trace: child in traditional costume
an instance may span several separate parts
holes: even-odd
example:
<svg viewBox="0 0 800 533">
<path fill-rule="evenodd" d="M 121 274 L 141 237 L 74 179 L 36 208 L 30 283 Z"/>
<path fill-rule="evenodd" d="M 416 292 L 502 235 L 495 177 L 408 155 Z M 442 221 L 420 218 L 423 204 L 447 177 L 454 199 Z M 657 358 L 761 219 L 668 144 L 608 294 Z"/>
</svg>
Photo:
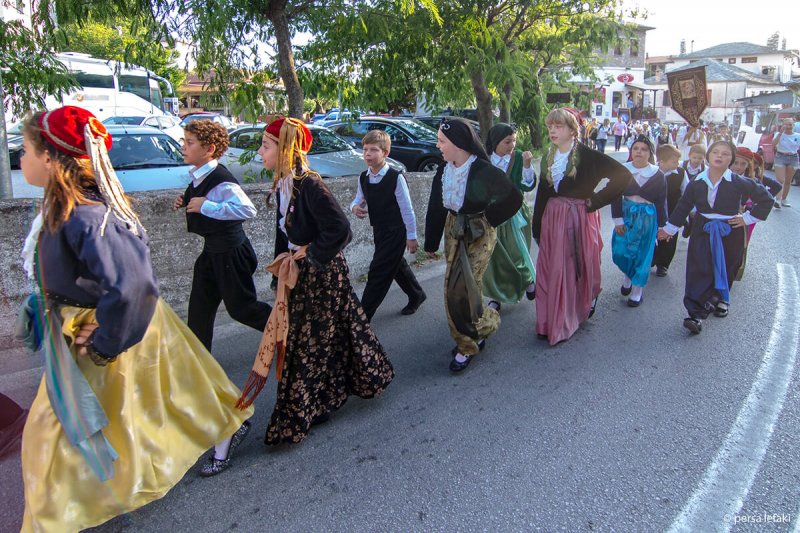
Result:
<svg viewBox="0 0 800 533">
<path fill-rule="evenodd" d="M 26 503 L 22 531 L 72 532 L 95 526 L 164 496 L 211 445 L 221 440 L 228 457 L 247 431 L 243 423 L 253 412 L 234 408 L 239 392 L 203 345 L 160 297 L 151 264 L 147 235 L 127 200 L 107 156 L 113 141 L 103 125 L 88 110 L 69 106 L 34 115 L 25 125 L 22 170 L 27 182 L 45 189 L 42 209 L 35 219 L 23 250 L 24 266 L 36 289 L 28 300 L 22 330 L 30 347 L 43 347 L 46 371 L 30 411 L 23 435 L 22 461 Z"/>
<path fill-rule="evenodd" d="M 767 176 L 761 174 L 761 178 L 757 177 L 755 168 L 756 160 L 756 154 L 746 147 L 737 147 L 735 159 L 730 168 L 733 173 L 753 180 L 764 185 L 774 198 L 782 191 L 782 184 L 776 180 Z M 748 224 L 747 229 L 747 238 L 748 244 L 756 224 Z M 752 209 L 752 200 L 748 199 L 743 205 L 741 209 L 748 210 Z"/>
<path fill-rule="evenodd" d="M 533 214 L 532 232 L 539 245 L 537 263 L 536 332 L 540 339 L 547 340 L 554 345 L 571 337 L 582 323 L 593 314 L 601 289 L 600 254 L 602 248 L 599 209 L 617 199 L 628 186 L 632 178 L 630 172 L 620 163 L 577 142 L 578 122 L 577 115 L 564 107 L 550 112 L 546 119 L 551 146 L 546 157 L 542 159 L 540 178 Z M 609 180 L 601 190 L 596 190 L 605 177 Z"/>
<path fill-rule="evenodd" d="M 657 149 L 658 165 L 666 180 L 667 192 L 667 214 L 671 213 L 677 205 L 682 194 L 689 182 L 683 167 L 679 166 L 680 150 L 670 144 L 660 144 Z M 678 238 L 667 240 L 657 241 L 652 263 L 656 268 L 656 276 L 663 277 L 667 275 L 676 250 Z"/>
<path fill-rule="evenodd" d="M 665 224 L 667 218 L 666 205 L 667 187 L 664 175 L 654 161 L 654 149 L 650 136 L 642 135 L 633 142 L 631 148 L 630 161 L 624 165 L 633 176 L 631 181 L 621 197 L 614 200 L 611 205 L 615 228 L 612 238 L 612 259 L 625 276 L 621 289 L 622 295 L 629 296 L 627 303 L 629 307 L 637 307 L 641 304 L 643 289 L 648 280 L 655 249 L 657 230 Z"/>
<path fill-rule="evenodd" d="M 274 172 L 273 192 L 277 192 L 277 231 L 286 247 L 267 269 L 278 278 L 276 301 L 261 340 L 255 362 L 238 405 L 244 407 L 250 405 L 265 383 L 274 358 L 279 382 L 275 406 L 265 437 L 266 444 L 297 443 L 304 439 L 313 424 L 323 422 L 352 395 L 370 399 L 383 392 L 394 377 L 393 368 L 382 346 L 373 332 L 350 282 L 348 266 L 342 251 L 352 238 L 349 222 L 334 196 L 318 174 L 309 169 L 306 157 L 312 142 L 311 132 L 300 120 L 282 117 L 270 123 L 265 129 L 259 153 L 266 169 Z"/>
<path fill-rule="evenodd" d="M 763 185 L 733 174 L 728 167 L 735 158 L 736 147 L 724 141 L 717 141 L 710 146 L 706 156 L 708 168 L 689 184 L 665 227 L 659 230 L 658 239 L 672 239 L 692 209 L 698 210 L 693 221 L 694 228 L 688 246 L 684 303 L 689 316 L 683 322 L 684 327 L 694 334 L 702 332 L 702 321 L 712 313 L 719 317 L 728 316 L 730 300 L 730 288 L 743 261 L 745 244 L 745 226 L 767 219 L 773 204 L 772 197 Z M 740 214 L 740 207 L 748 198 L 753 200 L 752 210 Z"/>
<path fill-rule="evenodd" d="M 498 329 L 501 320 L 496 309 L 483 305 L 482 282 L 496 243 L 497 227 L 514 216 L 522 206 L 522 195 L 503 171 L 492 165 L 484 149 L 471 126 L 461 119 L 452 119 L 442 123 L 439 130 L 437 147 L 441 150 L 445 161 L 439 168 L 434 178 L 426 218 L 425 249 L 431 257 L 438 248 L 444 233 L 447 266 L 445 276 L 445 304 L 450 332 L 457 345 L 452 351 L 451 372 L 463 371 L 484 345 L 486 338 Z"/>
<path fill-rule="evenodd" d="M 490 300 L 487 305 L 493 307 L 499 311 L 502 303 L 513 304 L 519 303 L 524 296 L 531 300 L 535 298 L 535 268 L 530 255 L 531 238 L 531 221 L 532 213 L 530 208 L 524 200 L 519 210 L 511 219 L 497 226 L 497 241 L 490 261 L 483 278 L 483 292 Z M 486 146 L 492 164 L 503 171 L 521 193 L 528 192 L 534 189 L 536 185 L 535 171 L 532 167 L 532 153 L 516 149 L 516 129 L 507 124 L 500 122 L 490 129 Z"/>
<path fill-rule="evenodd" d="M 370 321 L 387 294 L 394 280 L 408 298 L 408 303 L 400 312 L 404 315 L 412 315 L 426 299 L 426 295 L 404 257 L 405 250 L 413 254 L 417 252 L 416 220 L 407 183 L 402 173 L 390 167 L 386 160 L 391 149 L 391 137 L 384 130 L 370 130 L 362 141 L 362 153 L 368 169 L 359 176 L 356 196 L 350 207 L 356 217 L 362 219 L 368 217 L 373 231 L 374 253 L 367 276 L 367 283 L 361 298 L 361 302 L 367 317 Z"/>
<path fill-rule="evenodd" d="M 192 180 L 185 192 L 177 197 L 174 203 L 175 209 L 186 207 L 187 230 L 204 238 L 203 250 L 195 262 L 188 308 L 188 325 L 210 352 L 212 346 L 214 323 L 220 303 L 224 302 L 226 310 L 234 320 L 263 332 L 271 307 L 258 300 L 253 277 L 258 263 L 256 254 L 243 228 L 243 221 L 256 217 L 256 209 L 229 170 L 217 161 L 228 148 L 228 134 L 224 127 L 209 120 L 196 120 L 185 126 L 185 141 L 182 151 L 186 163 L 194 166 L 189 172 Z"/>
</svg>

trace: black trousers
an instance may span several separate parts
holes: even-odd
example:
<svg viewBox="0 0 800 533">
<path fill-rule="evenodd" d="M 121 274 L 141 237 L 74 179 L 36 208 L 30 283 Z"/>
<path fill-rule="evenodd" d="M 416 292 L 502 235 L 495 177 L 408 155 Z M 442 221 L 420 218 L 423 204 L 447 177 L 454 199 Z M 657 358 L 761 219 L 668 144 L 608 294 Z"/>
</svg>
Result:
<svg viewBox="0 0 800 533">
<path fill-rule="evenodd" d="M 245 238 L 241 244 L 224 252 L 214 252 L 204 249 L 195 262 L 192 287 L 189 301 L 188 326 L 209 351 L 211 350 L 214 324 L 219 305 L 223 301 L 229 314 L 234 320 L 263 332 L 272 308 L 269 304 L 258 301 L 253 278 L 257 265 L 257 257 L 249 240 Z"/>
<path fill-rule="evenodd" d="M 406 245 L 406 231 L 404 226 L 392 228 L 373 227 L 375 250 L 368 272 L 368 280 L 361 299 L 362 306 L 367 316 L 370 320 L 385 297 L 393 281 L 396 281 L 399 286 L 408 297 L 410 302 L 415 302 L 421 299 L 424 293 L 413 272 L 403 256 Z"/>
<path fill-rule="evenodd" d="M 673 238 L 667 241 L 658 241 L 655 250 L 652 264 L 658 267 L 669 268 L 670 265 L 674 257 L 676 251 L 678 239 L 677 233 Z"/>
<path fill-rule="evenodd" d="M 623 137 L 619 135 L 615 135 L 615 150 L 618 152 L 621 146 L 622 140 Z"/>
<path fill-rule="evenodd" d="M 698 319 L 705 319 L 713 311 L 716 304 L 720 299 L 718 291 L 714 287 L 714 275 L 709 234 L 704 231 L 703 225 L 709 220 L 697 214 L 694 219 L 691 237 L 688 245 L 684 305 L 690 317 Z M 745 228 L 733 228 L 730 234 L 723 238 L 723 244 L 729 289 L 732 288 L 736 275 L 743 261 L 745 237 Z"/>
</svg>

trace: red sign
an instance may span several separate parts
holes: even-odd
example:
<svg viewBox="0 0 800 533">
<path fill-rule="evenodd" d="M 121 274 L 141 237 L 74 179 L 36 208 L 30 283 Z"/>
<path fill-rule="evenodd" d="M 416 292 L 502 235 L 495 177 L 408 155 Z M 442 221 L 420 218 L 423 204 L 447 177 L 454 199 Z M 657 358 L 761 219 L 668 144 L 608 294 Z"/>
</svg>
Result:
<svg viewBox="0 0 800 533">
<path fill-rule="evenodd" d="M 634 77 L 632 74 L 628 73 L 624 73 L 617 76 L 617 80 L 620 82 L 625 83 L 629 83 L 634 81 Z"/>
</svg>

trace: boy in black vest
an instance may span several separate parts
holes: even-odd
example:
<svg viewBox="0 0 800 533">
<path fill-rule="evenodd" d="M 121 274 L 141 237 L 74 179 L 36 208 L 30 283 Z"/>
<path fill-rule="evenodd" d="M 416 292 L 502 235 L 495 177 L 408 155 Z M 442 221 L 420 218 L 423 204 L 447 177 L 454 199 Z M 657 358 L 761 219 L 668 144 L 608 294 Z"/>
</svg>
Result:
<svg viewBox="0 0 800 533">
<path fill-rule="evenodd" d="M 260 331 L 264 331 L 272 306 L 258 301 L 252 276 L 257 266 L 256 254 L 242 227 L 242 222 L 257 215 L 255 207 L 228 170 L 217 162 L 230 143 L 225 128 L 208 120 L 191 121 L 184 129 L 185 141 L 182 151 L 185 162 L 195 167 L 189 171 L 192 180 L 184 194 L 177 197 L 174 203 L 175 210 L 186 206 L 187 230 L 204 237 L 204 248 L 195 263 L 188 312 L 188 326 L 210 352 L 212 344 L 214 323 L 220 302 L 224 302 L 228 312 L 233 319 Z"/>
<path fill-rule="evenodd" d="M 368 216 L 373 229 L 375 252 L 369 269 L 367 282 L 361 302 L 369 321 L 385 297 L 394 279 L 409 299 L 408 304 L 400 311 L 404 315 L 412 315 L 427 298 L 403 255 L 406 249 L 411 253 L 416 253 L 418 246 L 416 235 L 416 222 L 408 188 L 404 177 L 385 162 L 390 150 L 391 140 L 388 134 L 381 130 L 371 130 L 362 140 L 363 157 L 369 168 L 360 175 L 356 197 L 350 207 L 355 216 L 362 219 Z"/>
</svg>

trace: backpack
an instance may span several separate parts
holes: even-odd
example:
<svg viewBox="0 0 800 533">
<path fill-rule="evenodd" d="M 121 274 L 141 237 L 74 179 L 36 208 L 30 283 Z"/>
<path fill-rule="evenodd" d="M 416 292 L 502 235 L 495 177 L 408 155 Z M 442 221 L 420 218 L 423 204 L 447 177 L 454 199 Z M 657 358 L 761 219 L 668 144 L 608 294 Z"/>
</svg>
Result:
<svg viewBox="0 0 800 533">
<path fill-rule="evenodd" d="M 598 131 L 599 127 L 594 127 L 596 128 L 593 128 L 589 136 L 592 141 L 597 140 Z"/>
</svg>

